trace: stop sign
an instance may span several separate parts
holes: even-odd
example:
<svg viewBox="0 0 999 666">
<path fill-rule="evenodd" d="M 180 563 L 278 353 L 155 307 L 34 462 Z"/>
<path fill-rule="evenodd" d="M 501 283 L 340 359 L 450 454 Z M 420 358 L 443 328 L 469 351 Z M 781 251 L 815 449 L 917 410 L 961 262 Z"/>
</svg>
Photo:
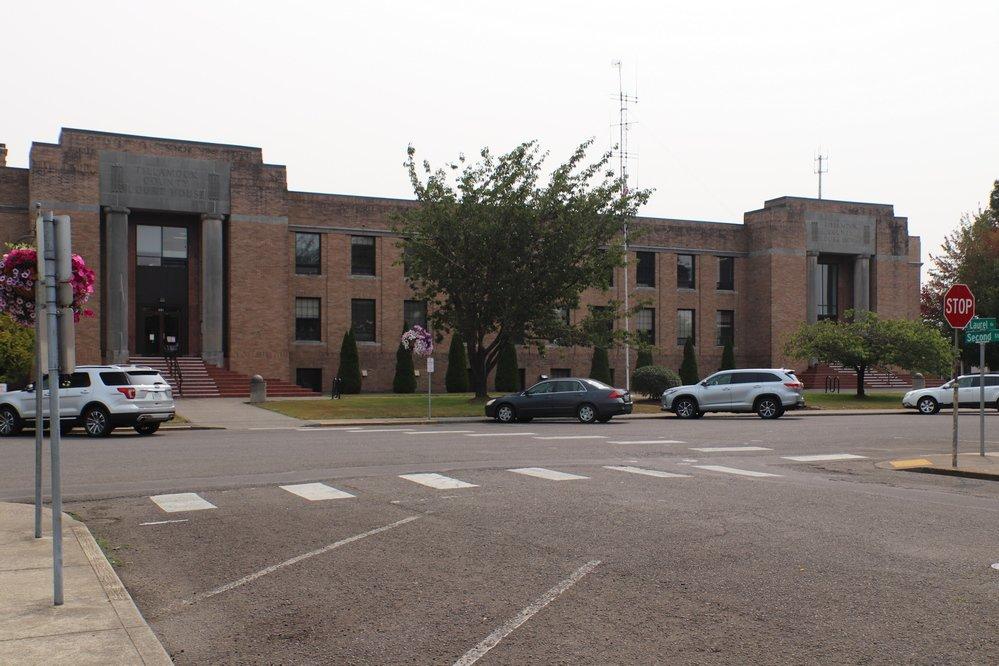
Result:
<svg viewBox="0 0 999 666">
<path fill-rule="evenodd" d="M 951 286 L 944 295 L 943 304 L 944 315 L 947 321 L 953 328 L 964 329 L 975 315 L 975 298 L 967 285 L 958 283 Z"/>
</svg>

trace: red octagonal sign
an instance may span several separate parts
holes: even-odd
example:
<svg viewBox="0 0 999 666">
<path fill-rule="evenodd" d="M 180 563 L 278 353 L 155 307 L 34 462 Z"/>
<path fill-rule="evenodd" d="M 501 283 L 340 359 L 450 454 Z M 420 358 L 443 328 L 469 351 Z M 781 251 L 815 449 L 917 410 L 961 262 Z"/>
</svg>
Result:
<svg viewBox="0 0 999 666">
<path fill-rule="evenodd" d="M 958 283 L 951 286 L 944 295 L 943 304 L 944 315 L 947 321 L 954 329 L 964 329 L 975 315 L 975 298 L 967 285 Z"/>
</svg>

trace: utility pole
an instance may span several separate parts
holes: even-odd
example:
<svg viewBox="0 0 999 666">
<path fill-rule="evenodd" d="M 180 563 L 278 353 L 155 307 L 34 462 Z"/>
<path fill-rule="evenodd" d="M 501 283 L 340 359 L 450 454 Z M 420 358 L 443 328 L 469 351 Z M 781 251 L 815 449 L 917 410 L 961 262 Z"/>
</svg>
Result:
<svg viewBox="0 0 999 666">
<path fill-rule="evenodd" d="M 818 164 L 812 172 L 818 175 L 818 199 L 822 200 L 822 176 L 824 173 L 828 173 L 828 154 L 822 156 L 821 147 L 816 155 L 816 156 L 814 161 Z"/>
<path fill-rule="evenodd" d="M 619 120 L 617 125 L 619 132 L 618 150 L 621 187 L 621 198 L 626 197 L 629 191 L 628 186 L 628 160 L 632 157 L 628 146 L 629 132 L 631 123 L 628 118 L 628 103 L 638 103 L 638 96 L 625 93 L 623 85 L 623 68 L 621 60 L 616 60 L 611 64 L 618 69 L 619 88 L 618 92 Z M 623 231 L 623 246 L 625 258 L 623 287 L 624 291 L 624 321 L 626 334 L 630 333 L 630 311 L 628 244 L 628 221 L 625 220 Z M 625 377 L 625 388 L 630 391 L 630 343 L 626 337 L 624 347 Z"/>
</svg>

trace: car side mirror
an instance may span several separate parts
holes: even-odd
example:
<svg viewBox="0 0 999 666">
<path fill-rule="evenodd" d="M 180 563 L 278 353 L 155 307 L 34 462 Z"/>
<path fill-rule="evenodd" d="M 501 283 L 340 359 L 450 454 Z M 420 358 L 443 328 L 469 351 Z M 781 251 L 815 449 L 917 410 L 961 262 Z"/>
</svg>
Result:
<svg viewBox="0 0 999 666">
<path fill-rule="evenodd" d="M 33 383 L 28 383 L 30 384 L 27 384 L 24 390 L 27 392 L 34 392 L 35 387 Z"/>
<path fill-rule="evenodd" d="M 703 387 L 707 387 L 708 385 L 707 381 L 706 380 L 699 383 Z"/>
</svg>

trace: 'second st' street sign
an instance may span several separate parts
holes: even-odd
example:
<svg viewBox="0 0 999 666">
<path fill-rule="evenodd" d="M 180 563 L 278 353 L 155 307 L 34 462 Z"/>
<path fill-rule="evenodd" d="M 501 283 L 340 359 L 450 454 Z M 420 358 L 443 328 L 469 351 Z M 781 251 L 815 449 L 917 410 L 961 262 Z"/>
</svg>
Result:
<svg viewBox="0 0 999 666">
<path fill-rule="evenodd" d="M 964 284 L 958 283 L 952 285 L 945 294 L 943 300 L 943 311 L 945 319 L 952 328 L 963 330 L 975 315 L 975 299 L 969 287 Z"/>
<path fill-rule="evenodd" d="M 999 330 L 987 330 L 989 331 L 975 332 L 966 332 L 965 337 L 965 342 L 971 344 L 986 344 L 999 342 Z"/>
</svg>

